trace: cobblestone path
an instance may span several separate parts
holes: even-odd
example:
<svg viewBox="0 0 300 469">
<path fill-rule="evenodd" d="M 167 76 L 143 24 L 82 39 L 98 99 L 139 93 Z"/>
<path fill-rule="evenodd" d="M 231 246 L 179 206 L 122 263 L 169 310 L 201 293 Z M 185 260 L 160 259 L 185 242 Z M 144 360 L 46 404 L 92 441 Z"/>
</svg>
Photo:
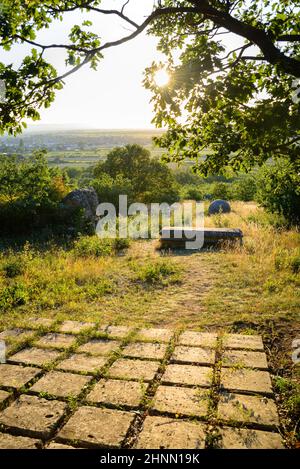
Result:
<svg viewBox="0 0 300 469">
<path fill-rule="evenodd" d="M 266 357 L 261 337 L 257 335 L 222 334 L 164 329 L 136 329 L 119 326 L 107 326 L 74 321 L 54 322 L 49 319 L 32 319 L 28 324 L 28 329 L 13 329 L 0 332 L 0 340 L 5 341 L 7 352 L 6 363 L 0 364 L 0 448 L 42 448 L 46 449 L 69 448 L 171 448 L 175 449 L 234 448 L 284 448 L 278 430 L 279 424 Z"/>
</svg>

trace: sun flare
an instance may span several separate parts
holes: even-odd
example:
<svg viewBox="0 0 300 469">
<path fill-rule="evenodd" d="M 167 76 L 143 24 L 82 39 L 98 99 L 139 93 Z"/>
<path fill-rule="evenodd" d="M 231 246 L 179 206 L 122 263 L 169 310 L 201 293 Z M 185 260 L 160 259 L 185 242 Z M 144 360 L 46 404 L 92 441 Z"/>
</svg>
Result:
<svg viewBox="0 0 300 469">
<path fill-rule="evenodd" d="M 155 84 L 159 87 L 163 87 L 167 85 L 169 83 L 170 77 L 169 73 L 164 69 L 160 69 L 156 71 L 154 75 L 154 80 Z"/>
</svg>

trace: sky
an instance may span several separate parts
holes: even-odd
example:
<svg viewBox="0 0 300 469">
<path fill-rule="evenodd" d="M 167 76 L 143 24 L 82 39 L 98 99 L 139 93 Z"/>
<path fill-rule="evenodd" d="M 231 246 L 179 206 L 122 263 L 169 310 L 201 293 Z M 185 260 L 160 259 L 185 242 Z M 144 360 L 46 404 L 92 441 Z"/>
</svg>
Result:
<svg viewBox="0 0 300 469">
<path fill-rule="evenodd" d="M 97 71 L 93 71 L 87 66 L 66 79 L 64 89 L 57 92 L 57 98 L 50 108 L 41 111 L 41 119 L 38 124 L 73 126 L 104 129 L 151 128 L 153 115 L 152 106 L 150 102 L 151 94 L 143 88 L 142 82 L 144 69 L 154 61 L 163 57 L 156 51 L 157 39 L 143 34 L 131 41 L 118 47 L 106 49 L 104 59 L 99 64 Z M 51 25 L 49 30 L 41 33 L 37 38 L 44 43 L 62 43 L 66 41 L 67 33 L 74 24 L 81 24 L 84 19 L 90 19 L 94 22 L 93 32 L 97 32 L 104 40 L 114 40 L 130 34 L 130 26 L 118 18 L 96 14 L 84 15 L 80 12 L 66 13 L 64 22 Z M 142 22 L 145 15 L 151 11 L 153 4 L 153 0 L 131 0 L 126 8 L 125 13 L 135 20 Z M 10 53 L 0 51 L 0 60 L 6 63 L 19 63 L 25 52 L 30 51 L 31 46 L 17 47 Z M 60 71 L 64 71 L 65 51 L 54 49 L 45 55 Z M 103 0 L 101 8 L 116 8 L 124 3 L 124 0 Z"/>
<path fill-rule="evenodd" d="M 151 100 L 151 93 L 144 88 L 142 84 L 144 71 L 154 61 L 164 61 L 164 56 L 155 49 L 159 40 L 144 33 L 133 40 L 119 46 L 104 50 L 104 58 L 100 61 L 97 71 L 91 70 L 88 65 L 66 78 L 63 90 L 57 92 L 55 101 L 50 108 L 40 110 L 41 120 L 36 123 L 28 120 L 28 125 L 46 125 L 83 128 L 108 129 L 140 129 L 155 128 L 151 123 L 154 116 Z M 52 23 L 49 29 L 41 32 L 37 36 L 36 41 L 45 44 L 60 43 L 69 43 L 68 35 L 73 25 L 81 25 L 84 20 L 91 20 L 93 24 L 92 31 L 100 36 L 102 44 L 108 41 L 114 41 L 130 34 L 135 29 L 115 15 L 101 15 L 97 13 L 68 12 L 64 16 L 63 24 L 59 21 Z M 155 0 L 131 0 L 124 11 L 128 17 L 140 24 L 151 13 Z M 12 62 L 16 68 L 21 62 L 25 55 L 30 52 L 32 46 L 23 44 L 15 46 L 9 53 L 0 49 L 0 61 L 7 64 Z M 50 61 L 61 74 L 67 70 L 65 64 L 66 54 L 64 49 L 48 49 L 44 55 L 45 59 Z M 120 9 L 126 0 L 102 0 L 100 8 L 111 9 Z M 228 46 L 235 46 L 239 45 L 236 38 L 229 38 Z"/>
</svg>

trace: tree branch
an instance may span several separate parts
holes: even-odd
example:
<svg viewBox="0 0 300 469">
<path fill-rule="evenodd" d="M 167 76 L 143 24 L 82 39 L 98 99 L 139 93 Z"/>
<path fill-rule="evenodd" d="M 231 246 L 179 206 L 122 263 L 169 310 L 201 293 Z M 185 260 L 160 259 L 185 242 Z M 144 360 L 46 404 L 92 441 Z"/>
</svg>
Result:
<svg viewBox="0 0 300 469">
<path fill-rule="evenodd" d="M 261 61 L 267 61 L 267 58 L 262 56 L 244 56 L 240 59 L 244 60 Z"/>
<path fill-rule="evenodd" d="M 285 34 L 280 36 L 276 39 L 277 41 L 288 42 L 299 42 L 300 40 L 300 34 Z"/>
<path fill-rule="evenodd" d="M 72 50 L 85 53 L 89 53 L 90 51 L 89 49 L 81 48 L 75 45 L 61 44 L 51 44 L 47 45 L 41 44 L 23 37 L 19 35 L 15 35 L 14 38 L 18 39 L 33 46 L 38 47 L 44 50 L 52 48 L 62 48 L 68 50 Z"/>
<path fill-rule="evenodd" d="M 121 11 L 114 9 L 108 10 L 95 7 L 92 6 L 88 3 L 80 5 L 77 5 L 73 7 L 60 8 L 50 7 L 49 10 L 51 12 L 61 13 L 64 12 L 71 12 L 76 10 L 77 9 L 84 9 L 89 11 L 93 11 L 101 14 L 108 15 L 114 15 L 118 16 L 122 19 L 130 24 L 136 28 L 138 28 L 138 24 L 132 20 L 123 13 L 126 6 L 129 2 L 129 0 L 123 5 Z"/>
<path fill-rule="evenodd" d="M 195 9 L 199 14 L 203 14 L 206 18 L 229 31 L 247 39 L 259 48 L 265 58 L 270 64 L 279 66 L 284 72 L 300 78 L 300 61 L 284 54 L 281 50 L 276 47 L 271 38 L 264 30 L 241 21 L 224 11 L 219 10 L 209 4 L 208 0 L 190 0 L 189 3 L 195 4 Z"/>
</svg>

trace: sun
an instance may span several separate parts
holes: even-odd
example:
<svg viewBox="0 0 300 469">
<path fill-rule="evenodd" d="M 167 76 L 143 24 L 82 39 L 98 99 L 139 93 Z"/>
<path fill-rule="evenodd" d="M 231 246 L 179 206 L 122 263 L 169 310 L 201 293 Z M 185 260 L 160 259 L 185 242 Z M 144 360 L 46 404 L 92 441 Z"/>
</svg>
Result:
<svg viewBox="0 0 300 469">
<path fill-rule="evenodd" d="M 170 80 L 170 76 L 168 72 L 164 69 L 158 69 L 154 74 L 154 80 L 155 84 L 159 87 L 163 87 L 167 85 L 168 84 Z"/>
</svg>

